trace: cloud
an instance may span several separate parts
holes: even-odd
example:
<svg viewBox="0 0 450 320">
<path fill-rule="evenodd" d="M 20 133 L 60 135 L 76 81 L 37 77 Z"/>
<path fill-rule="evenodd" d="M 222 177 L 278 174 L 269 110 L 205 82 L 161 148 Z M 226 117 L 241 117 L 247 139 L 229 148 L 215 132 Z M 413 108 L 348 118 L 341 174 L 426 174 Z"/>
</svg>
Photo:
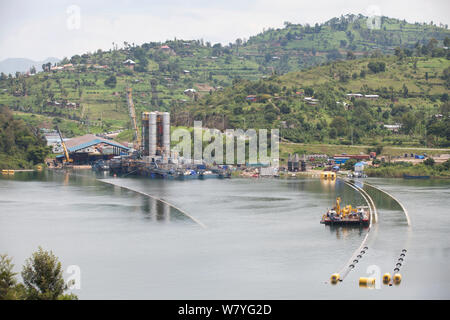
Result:
<svg viewBox="0 0 450 320">
<path fill-rule="evenodd" d="M 366 13 L 370 5 L 378 6 L 383 15 L 396 17 L 410 21 L 430 21 L 448 23 L 449 2 L 445 0 L 441 1 L 426 2 L 419 0 L 401 1 L 381 0 L 375 1 L 361 0 L 333 1 L 317 0 L 313 1 L 285 0 L 258 0 L 248 1 L 234 0 L 217 2 L 201 0 L 190 2 L 178 0 L 145 2 L 126 0 L 112 2 L 102 1 L 73 1 L 80 9 L 81 24 L 79 29 L 69 29 L 66 25 L 72 14 L 67 12 L 70 2 L 52 2 L 52 5 L 31 5 L 26 9 L 21 9 L 22 15 L 13 15 L 19 8 L 20 4 L 1 5 L 0 21 L 0 59 L 11 57 L 27 57 L 39 60 L 51 56 L 63 57 L 95 50 L 112 48 L 112 42 L 121 44 L 125 41 L 138 44 L 153 41 L 162 41 L 176 37 L 180 39 L 202 39 L 206 41 L 227 43 L 239 38 L 247 38 L 260 32 L 265 28 L 282 26 L 284 21 L 296 23 L 308 23 L 323 22 L 333 17 L 348 13 Z"/>
</svg>

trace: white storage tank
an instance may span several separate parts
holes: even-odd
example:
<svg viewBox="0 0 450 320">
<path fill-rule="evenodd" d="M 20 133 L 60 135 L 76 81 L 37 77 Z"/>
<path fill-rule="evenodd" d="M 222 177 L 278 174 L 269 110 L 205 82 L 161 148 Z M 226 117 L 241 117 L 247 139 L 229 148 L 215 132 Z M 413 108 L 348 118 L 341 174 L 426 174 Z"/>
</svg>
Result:
<svg viewBox="0 0 450 320">
<path fill-rule="evenodd" d="M 157 113 L 154 112 L 150 112 L 149 117 L 149 156 L 151 157 L 156 155 L 156 151 L 157 147 L 156 145 L 157 137 Z"/>
<path fill-rule="evenodd" d="M 166 112 L 165 111 L 162 115 L 163 121 L 163 137 L 162 141 L 163 153 L 166 157 L 170 157 L 170 113 Z"/>
</svg>

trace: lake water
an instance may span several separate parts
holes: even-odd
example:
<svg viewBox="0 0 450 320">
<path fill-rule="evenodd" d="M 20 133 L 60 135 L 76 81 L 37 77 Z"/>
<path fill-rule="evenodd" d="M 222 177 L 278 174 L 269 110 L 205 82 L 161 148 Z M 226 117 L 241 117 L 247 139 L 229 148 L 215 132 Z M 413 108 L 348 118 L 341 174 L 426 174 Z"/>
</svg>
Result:
<svg viewBox="0 0 450 320">
<path fill-rule="evenodd" d="M 329 183 L 311 178 L 294 180 L 272 179 L 244 179 L 175 181 L 138 178 L 113 178 L 107 175 L 97 176 L 87 170 L 71 173 L 47 171 L 39 173 L 20 173 L 0 178 L 0 253 L 7 253 L 13 257 L 17 272 L 29 256 L 40 246 L 55 253 L 65 268 L 73 264 L 81 269 L 81 288 L 72 291 L 82 299 L 299 299 L 343 298 L 360 299 L 450 298 L 450 276 L 447 271 L 450 261 L 450 182 L 438 180 L 366 179 L 371 183 L 395 195 L 407 208 L 412 224 L 409 228 L 403 213 L 396 204 L 380 192 L 368 189 L 378 207 L 379 219 L 370 232 L 367 252 L 342 283 L 335 286 L 328 284 L 329 276 L 343 268 L 366 234 L 366 229 L 331 228 L 318 223 L 322 215 L 340 195 L 346 204 L 365 205 L 364 200 L 357 192 L 341 182 Z M 403 279 L 401 285 L 369 290 L 358 286 L 359 277 L 372 275 L 372 270 L 392 273 L 398 256 L 405 247 L 408 251 L 401 272 Z M 195 221 L 176 209 L 154 199 L 119 186 L 146 193 L 169 202 L 192 216 Z M 117 186 L 104 183 L 97 178 L 113 183 Z"/>
</svg>

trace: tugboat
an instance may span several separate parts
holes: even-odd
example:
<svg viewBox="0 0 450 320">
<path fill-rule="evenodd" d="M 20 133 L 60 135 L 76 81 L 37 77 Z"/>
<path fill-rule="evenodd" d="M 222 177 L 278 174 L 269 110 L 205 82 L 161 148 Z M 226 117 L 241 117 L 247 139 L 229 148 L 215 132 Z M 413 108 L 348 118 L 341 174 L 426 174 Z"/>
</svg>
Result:
<svg viewBox="0 0 450 320">
<path fill-rule="evenodd" d="M 327 213 L 322 216 L 320 223 L 327 225 L 359 225 L 367 227 L 370 223 L 370 212 L 368 206 L 358 206 L 354 208 L 350 205 L 344 206 L 346 207 L 341 207 L 341 199 L 338 197 L 336 200 L 336 204 L 333 208 L 328 210 Z"/>
</svg>

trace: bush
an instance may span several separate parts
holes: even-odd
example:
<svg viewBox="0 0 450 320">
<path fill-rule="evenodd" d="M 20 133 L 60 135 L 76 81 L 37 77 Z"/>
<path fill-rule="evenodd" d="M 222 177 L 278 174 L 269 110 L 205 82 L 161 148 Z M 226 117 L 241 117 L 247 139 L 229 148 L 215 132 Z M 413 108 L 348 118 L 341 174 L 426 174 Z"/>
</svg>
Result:
<svg viewBox="0 0 450 320">
<path fill-rule="evenodd" d="M 373 62 L 369 62 L 368 66 L 369 70 L 373 72 L 374 73 L 384 72 L 386 67 L 386 64 L 383 62 L 375 62 L 371 61 Z"/>
<path fill-rule="evenodd" d="M 104 81 L 104 84 L 109 87 L 111 88 L 115 88 L 117 83 L 117 80 L 115 76 L 113 75 L 112 75 Z"/>
<path fill-rule="evenodd" d="M 347 170 L 353 170 L 354 166 L 358 161 L 355 159 L 350 159 L 345 162 L 345 163 L 342 167 Z"/>
<path fill-rule="evenodd" d="M 435 162 L 436 161 L 432 158 L 428 158 L 422 162 L 424 163 L 424 164 L 428 166 L 432 166 L 430 167 L 434 166 Z"/>
</svg>

